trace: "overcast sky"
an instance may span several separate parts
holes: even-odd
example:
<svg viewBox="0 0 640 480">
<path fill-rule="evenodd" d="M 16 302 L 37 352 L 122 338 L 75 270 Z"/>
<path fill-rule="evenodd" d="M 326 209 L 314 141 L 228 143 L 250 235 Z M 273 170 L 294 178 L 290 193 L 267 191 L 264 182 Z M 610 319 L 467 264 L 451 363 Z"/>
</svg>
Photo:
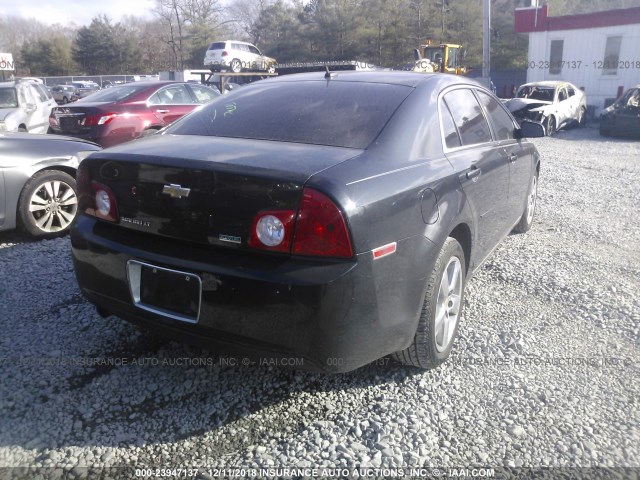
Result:
<svg viewBox="0 0 640 480">
<path fill-rule="evenodd" d="M 2 0 L 2 6 L 0 10 L 0 14 L 18 16 L 24 18 L 34 18 L 39 21 L 48 24 L 67 24 L 74 23 L 81 26 L 90 24 L 92 18 L 103 13 L 107 14 L 113 21 L 118 22 L 124 15 L 142 16 L 151 17 L 150 13 L 154 6 L 154 0 Z"/>
</svg>

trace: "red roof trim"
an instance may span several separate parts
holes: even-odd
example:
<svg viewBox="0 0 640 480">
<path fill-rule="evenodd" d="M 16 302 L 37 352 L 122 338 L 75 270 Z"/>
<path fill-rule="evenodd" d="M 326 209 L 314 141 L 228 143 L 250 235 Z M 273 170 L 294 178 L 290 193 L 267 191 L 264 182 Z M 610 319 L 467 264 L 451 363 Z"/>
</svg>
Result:
<svg viewBox="0 0 640 480">
<path fill-rule="evenodd" d="M 538 9 L 532 8 L 516 9 L 515 14 L 515 29 L 516 33 L 525 33 L 530 32 L 568 30 L 597 28 L 636 24 L 640 24 L 640 7 L 604 11 L 585 14 L 551 17 L 547 16 L 548 12 L 546 5 Z"/>
</svg>

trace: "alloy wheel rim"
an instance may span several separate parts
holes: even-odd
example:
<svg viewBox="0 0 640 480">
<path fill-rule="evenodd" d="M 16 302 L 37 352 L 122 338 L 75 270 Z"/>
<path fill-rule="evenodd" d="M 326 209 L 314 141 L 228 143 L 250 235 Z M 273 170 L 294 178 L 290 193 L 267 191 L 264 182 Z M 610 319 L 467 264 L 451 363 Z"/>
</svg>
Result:
<svg viewBox="0 0 640 480">
<path fill-rule="evenodd" d="M 35 190 L 30 199 L 29 206 L 29 213 L 33 217 L 35 225 L 44 232 L 51 233 L 58 232 L 66 229 L 76 216 L 78 202 L 76 194 L 73 188 L 68 184 L 61 181 L 54 180 L 43 183 Z"/>
<path fill-rule="evenodd" d="M 437 352 L 443 352 L 449 347 L 453 339 L 461 308 L 462 286 L 462 268 L 460 260 L 456 257 L 451 257 L 443 272 L 438 293 L 436 303 L 434 337 Z"/>
<path fill-rule="evenodd" d="M 532 181 L 531 190 L 528 198 L 527 207 L 527 222 L 528 224 L 532 222 L 535 210 L 536 203 L 537 199 L 537 178 L 534 174 Z"/>
</svg>

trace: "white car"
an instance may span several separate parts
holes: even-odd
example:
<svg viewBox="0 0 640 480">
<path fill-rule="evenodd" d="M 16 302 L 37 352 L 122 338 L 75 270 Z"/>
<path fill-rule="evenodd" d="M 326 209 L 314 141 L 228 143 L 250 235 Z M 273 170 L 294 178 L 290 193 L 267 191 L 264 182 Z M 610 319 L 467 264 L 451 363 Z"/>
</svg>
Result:
<svg viewBox="0 0 640 480">
<path fill-rule="evenodd" d="M 204 66 L 209 68 L 213 71 L 217 71 L 228 70 L 234 73 L 239 73 L 243 71 L 265 71 L 269 73 L 275 73 L 277 62 L 275 59 L 263 55 L 257 47 L 252 44 L 245 42 L 233 40 L 225 40 L 211 43 L 205 55 Z"/>
<path fill-rule="evenodd" d="M 50 93 L 41 81 L 33 79 L 20 79 L 15 81 L 5 82 L 0 82 L 0 132 L 4 131 L 38 133 L 46 133 L 49 126 L 49 116 L 53 107 L 58 105 Z"/>
<path fill-rule="evenodd" d="M 544 125 L 547 136 L 553 135 L 559 129 L 572 125 L 584 126 L 587 113 L 586 94 L 571 83 L 559 81 L 541 81 L 543 82 L 528 83 L 521 86 L 516 93 L 516 97 L 505 102 L 506 106 L 519 121 L 525 119 L 535 121 Z"/>
</svg>

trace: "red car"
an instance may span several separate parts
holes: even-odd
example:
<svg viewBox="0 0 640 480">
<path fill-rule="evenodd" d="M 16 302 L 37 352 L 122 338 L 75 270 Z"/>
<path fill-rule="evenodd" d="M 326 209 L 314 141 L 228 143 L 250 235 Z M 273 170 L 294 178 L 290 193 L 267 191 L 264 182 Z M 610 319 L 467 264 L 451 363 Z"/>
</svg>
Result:
<svg viewBox="0 0 640 480">
<path fill-rule="evenodd" d="M 49 120 L 49 133 L 57 134 L 90 140 L 106 148 L 132 140 L 156 131 L 195 109 L 198 105 L 207 103 L 220 95 L 218 91 L 202 85 L 190 83 L 164 81 L 158 82 L 131 83 L 99 91 L 71 104 L 53 108 Z"/>
</svg>

